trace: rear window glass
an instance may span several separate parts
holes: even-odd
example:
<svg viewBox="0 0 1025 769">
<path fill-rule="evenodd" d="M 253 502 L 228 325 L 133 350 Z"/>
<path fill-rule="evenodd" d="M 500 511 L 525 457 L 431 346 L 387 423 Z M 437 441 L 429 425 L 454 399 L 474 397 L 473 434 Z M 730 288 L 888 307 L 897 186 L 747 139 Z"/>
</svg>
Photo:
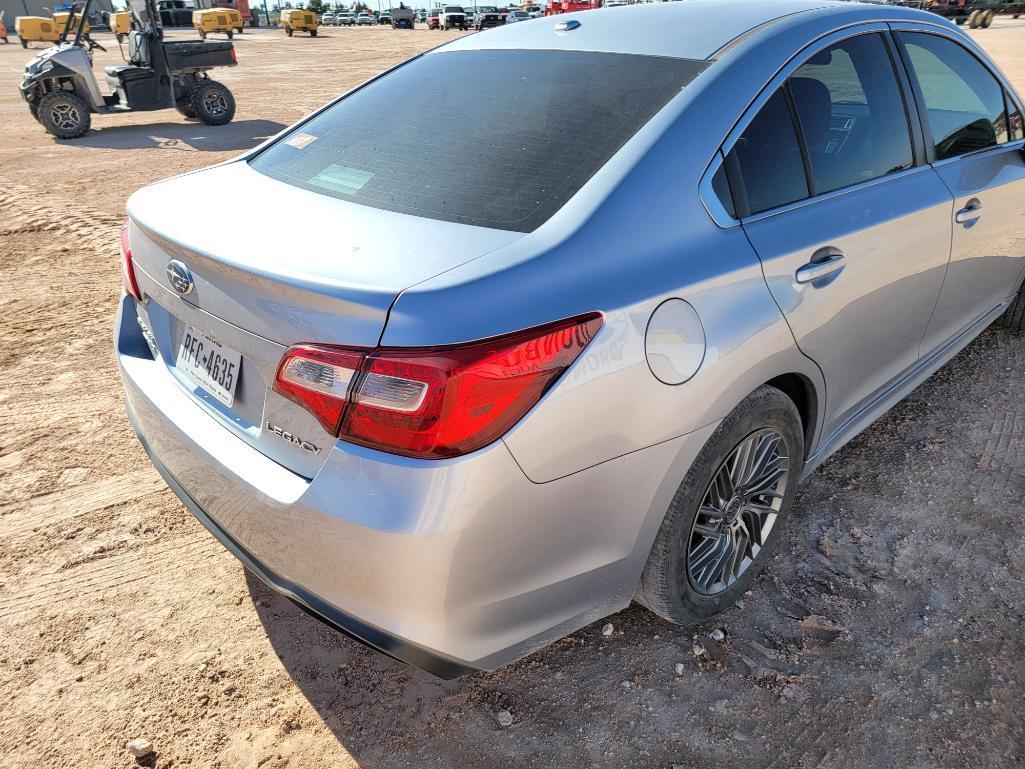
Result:
<svg viewBox="0 0 1025 769">
<path fill-rule="evenodd" d="M 291 185 L 368 206 L 435 219 L 528 233 L 546 221 L 627 142 L 667 102 L 708 65 L 703 61 L 609 53 L 538 50 L 481 50 L 432 53 L 420 57 L 340 101 L 284 137 L 251 161 L 253 169 Z M 465 87 L 467 80 L 485 85 L 468 100 Z"/>
</svg>

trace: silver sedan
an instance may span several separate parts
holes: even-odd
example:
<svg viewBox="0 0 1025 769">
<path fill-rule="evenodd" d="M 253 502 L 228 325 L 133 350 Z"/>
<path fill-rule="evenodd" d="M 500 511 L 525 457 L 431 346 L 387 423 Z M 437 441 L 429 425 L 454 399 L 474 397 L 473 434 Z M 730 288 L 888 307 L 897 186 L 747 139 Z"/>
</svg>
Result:
<svg viewBox="0 0 1025 769">
<path fill-rule="evenodd" d="M 1025 161 L 1021 99 L 991 60 L 958 27 L 928 13 L 892 6 L 786 0 L 694 0 L 557 16 L 453 40 L 357 88 L 241 158 L 146 187 L 131 197 L 122 241 L 124 288 L 115 335 L 129 418 L 165 480 L 210 531 L 260 577 L 328 623 L 400 659 L 447 676 L 504 665 L 636 600 L 674 623 L 692 623 L 731 605 L 747 590 L 782 539 L 799 481 L 994 322 L 1023 327 Z M 222 200 L 218 217 L 181 216 L 181 200 Z M 465 100 L 466 80 L 488 84 L 478 99 Z"/>
</svg>

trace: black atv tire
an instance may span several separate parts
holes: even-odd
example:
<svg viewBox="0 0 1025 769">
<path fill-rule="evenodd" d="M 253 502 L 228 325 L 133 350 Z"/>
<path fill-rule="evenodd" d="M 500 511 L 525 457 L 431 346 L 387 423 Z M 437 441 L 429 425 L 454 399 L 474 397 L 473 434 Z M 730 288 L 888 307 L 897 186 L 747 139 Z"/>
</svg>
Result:
<svg viewBox="0 0 1025 769">
<path fill-rule="evenodd" d="M 175 108 L 183 117 L 190 119 L 194 119 L 197 117 L 191 102 L 191 98 L 187 98 L 176 103 Z"/>
<path fill-rule="evenodd" d="M 801 418 L 792 400 L 779 389 L 765 385 L 753 392 L 725 418 L 701 450 L 673 498 L 655 540 L 635 594 L 636 600 L 658 615 L 676 624 L 694 623 L 734 605 L 771 558 L 789 514 L 803 466 L 804 441 Z M 759 550 L 743 558 L 751 560 L 737 574 L 735 558 L 730 556 L 728 546 L 720 551 L 719 542 L 731 547 L 737 533 L 709 535 L 698 531 L 696 522 L 701 511 L 715 507 L 717 503 L 706 506 L 708 494 L 729 495 L 730 529 L 742 524 L 744 531 L 751 531 L 748 509 L 754 510 L 755 498 L 763 508 L 768 495 L 745 491 L 747 482 L 761 485 L 785 467 L 782 490 L 775 486 L 771 492 L 780 499 L 772 527 L 758 532 Z M 696 577 L 692 575 L 691 560 L 696 557 L 708 564 L 722 589 L 702 591 L 694 580 L 706 576 L 705 568 Z M 738 478 L 736 466 L 742 455 L 745 461 L 738 473 L 745 479 L 736 486 L 719 482 L 721 471 Z M 776 444 L 758 442 L 744 454 L 739 454 L 750 440 L 763 441 L 759 434 Z M 763 469 L 757 456 L 767 462 Z M 780 452 L 776 459 L 768 452 Z M 755 541 L 753 533 L 747 541 Z"/>
<path fill-rule="evenodd" d="M 311 29 L 310 32 L 310 36 L 313 37 L 317 37 L 318 31 L 315 29 Z"/>
<path fill-rule="evenodd" d="M 234 34 L 232 30 L 228 30 L 226 33 L 227 37 L 229 40 L 233 39 Z"/>
<path fill-rule="evenodd" d="M 285 30 L 286 34 L 289 38 L 293 36 L 293 31 L 291 27 L 289 26 L 285 26 Z"/>
<path fill-rule="evenodd" d="M 244 27 L 240 27 L 235 30 L 237 34 L 241 35 L 244 31 Z"/>
<path fill-rule="evenodd" d="M 28 105 L 29 111 L 32 116 L 37 122 L 40 121 L 39 110 L 38 103 L 31 103 L 31 101 Z"/>
<path fill-rule="evenodd" d="M 207 36 L 207 35 L 206 31 L 201 28 L 200 27 L 197 31 L 199 35 L 200 39 L 205 40 Z"/>
<path fill-rule="evenodd" d="M 985 10 L 979 22 L 981 28 L 989 28 L 991 25 L 994 18 L 995 14 L 993 10 Z"/>
<path fill-rule="evenodd" d="M 90 108 L 85 102 L 71 91 L 55 90 L 42 97 L 38 104 L 39 121 L 49 133 L 60 139 L 75 139 L 88 132 L 91 122 Z"/>
<path fill-rule="evenodd" d="M 1019 291 L 1016 297 L 1007 308 L 1002 316 L 996 321 L 996 325 L 1016 330 L 1025 330 L 1025 285 Z"/>
<path fill-rule="evenodd" d="M 28 42 L 24 39 L 20 38 L 21 46 L 22 44 L 23 49 L 27 49 L 28 47 Z"/>
<path fill-rule="evenodd" d="M 228 88 L 217 81 L 207 80 L 196 87 L 191 96 L 191 107 L 196 117 L 204 123 L 213 126 L 225 125 L 233 119 L 236 109 L 234 97 Z"/>
</svg>

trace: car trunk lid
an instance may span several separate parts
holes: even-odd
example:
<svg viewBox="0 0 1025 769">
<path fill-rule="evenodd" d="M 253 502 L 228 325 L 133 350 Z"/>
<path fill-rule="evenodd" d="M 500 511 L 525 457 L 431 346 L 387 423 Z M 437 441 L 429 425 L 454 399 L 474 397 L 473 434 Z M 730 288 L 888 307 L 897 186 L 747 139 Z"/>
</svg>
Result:
<svg viewBox="0 0 1025 769">
<path fill-rule="evenodd" d="M 245 163 L 231 163 L 144 188 L 129 200 L 131 253 L 145 301 L 139 318 L 149 329 L 171 374 L 198 402 L 243 440 L 302 476 L 313 477 L 334 440 L 307 411 L 273 391 L 274 376 L 284 351 L 292 344 L 311 343 L 373 348 L 381 337 L 391 303 L 402 290 L 522 237 L 522 233 L 487 229 L 427 219 L 366 207 L 292 187 L 251 170 Z M 226 367 L 237 361 L 238 369 L 226 378 Z M 213 370 L 214 382 L 196 367 Z M 198 202 L 211 201 L 205 210 Z"/>
</svg>

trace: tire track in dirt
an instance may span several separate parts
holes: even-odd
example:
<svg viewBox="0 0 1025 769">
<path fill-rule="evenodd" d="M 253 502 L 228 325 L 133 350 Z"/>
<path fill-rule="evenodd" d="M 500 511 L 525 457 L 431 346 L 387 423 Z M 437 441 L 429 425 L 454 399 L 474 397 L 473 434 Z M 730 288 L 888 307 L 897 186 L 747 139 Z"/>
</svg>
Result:
<svg viewBox="0 0 1025 769">
<path fill-rule="evenodd" d="M 175 538 L 148 548 L 139 548 L 70 569 L 54 579 L 28 582 L 11 600 L 0 604 L 0 619 L 9 620 L 13 617 L 42 608 L 59 609 L 63 599 L 74 596 L 76 604 L 80 604 L 81 598 L 110 591 L 144 579 L 181 580 L 184 571 L 190 572 L 203 567 L 206 561 L 225 552 L 215 540 L 204 531 L 190 536 Z"/>
<path fill-rule="evenodd" d="M 77 201 L 71 206 L 65 197 L 52 196 L 33 187 L 17 184 L 4 177 L 0 177 L 0 208 L 5 214 L 0 230 L 0 237 L 28 233 L 60 233 L 72 236 L 77 248 L 102 250 L 116 245 L 121 219 L 107 212 L 83 206 Z"/>
<path fill-rule="evenodd" d="M 48 528 L 103 509 L 159 493 L 166 489 L 165 483 L 155 470 L 147 468 L 139 471 L 73 487 L 69 489 L 41 495 L 22 502 L 0 506 L 0 516 L 6 537 L 10 538 Z"/>
</svg>

